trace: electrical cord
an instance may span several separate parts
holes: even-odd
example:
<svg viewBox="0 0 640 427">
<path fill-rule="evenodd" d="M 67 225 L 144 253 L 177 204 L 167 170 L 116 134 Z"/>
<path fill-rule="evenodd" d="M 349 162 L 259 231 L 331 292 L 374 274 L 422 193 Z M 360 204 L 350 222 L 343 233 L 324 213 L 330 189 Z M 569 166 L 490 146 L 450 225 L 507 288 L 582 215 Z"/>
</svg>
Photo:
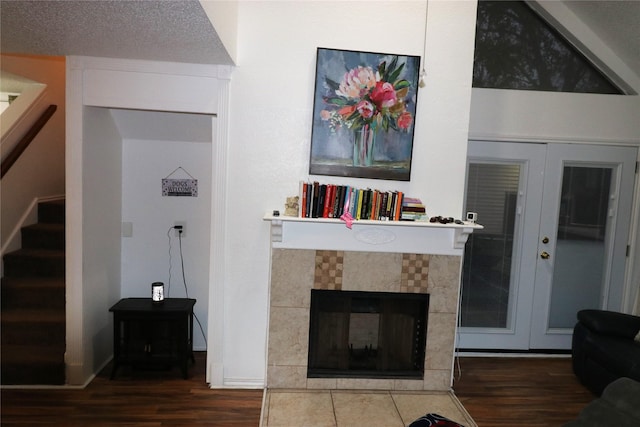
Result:
<svg viewBox="0 0 640 427">
<path fill-rule="evenodd" d="M 181 263 L 181 267 L 182 275 L 185 291 L 186 298 L 189 298 L 185 275 L 184 261 L 182 249 L 182 242 L 181 238 L 182 234 L 182 231 L 180 230 L 178 235 L 179 245 L 179 250 Z"/>
<path fill-rule="evenodd" d="M 171 243 L 171 237 L 170 233 L 174 228 L 173 226 L 168 229 L 167 233 L 168 241 L 168 254 L 169 258 L 168 275 L 168 281 L 167 288 L 166 297 L 170 297 L 171 282 L 172 264 Z"/>
<path fill-rule="evenodd" d="M 179 248 L 181 267 L 182 274 L 186 298 L 189 298 L 184 265 L 184 258 L 182 248 L 182 230 L 179 230 L 178 234 Z M 205 347 L 208 347 L 207 339 L 205 334 L 201 323 L 194 311 L 193 315 L 196 320 L 202 335 L 205 343 Z"/>
<path fill-rule="evenodd" d="M 455 340 L 458 346 L 459 346 L 461 336 L 460 332 L 462 313 L 461 314 L 462 308 L 462 303 L 461 288 L 459 294 L 459 300 L 457 321 L 456 334 L 457 339 Z M 462 376 L 462 371 L 460 363 L 460 347 L 454 349 L 454 356 L 455 366 L 458 372 L 457 379 L 458 381 Z M 462 289 L 462 278 L 460 285 Z M 455 368 L 454 373 L 455 375 Z"/>
</svg>

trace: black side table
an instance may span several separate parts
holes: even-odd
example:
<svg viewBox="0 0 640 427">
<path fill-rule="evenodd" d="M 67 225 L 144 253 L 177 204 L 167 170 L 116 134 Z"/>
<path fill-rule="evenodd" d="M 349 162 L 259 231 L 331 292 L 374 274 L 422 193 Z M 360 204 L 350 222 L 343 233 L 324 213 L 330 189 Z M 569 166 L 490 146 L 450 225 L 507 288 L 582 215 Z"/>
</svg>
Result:
<svg viewBox="0 0 640 427">
<path fill-rule="evenodd" d="M 196 300 L 184 298 L 168 298 L 160 303 L 154 303 L 151 298 L 127 298 L 121 300 L 109 309 L 114 315 L 114 358 L 111 379 L 115 377 L 118 367 L 124 364 L 141 367 L 180 366 L 184 378 L 188 378 L 188 362 L 190 358 L 195 363 L 193 352 L 193 310 Z"/>
</svg>

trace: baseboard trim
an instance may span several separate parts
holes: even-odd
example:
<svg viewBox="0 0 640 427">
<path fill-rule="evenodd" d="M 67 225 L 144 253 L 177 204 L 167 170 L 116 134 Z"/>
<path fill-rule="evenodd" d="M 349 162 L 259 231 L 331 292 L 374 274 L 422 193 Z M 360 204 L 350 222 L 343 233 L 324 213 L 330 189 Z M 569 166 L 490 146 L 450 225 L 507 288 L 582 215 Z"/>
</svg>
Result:
<svg viewBox="0 0 640 427">
<path fill-rule="evenodd" d="M 263 379 L 251 378 L 225 378 L 223 384 L 223 388 L 228 388 L 251 389 L 265 389 L 265 383 Z M 217 387 L 211 387 L 214 388 L 219 388 Z"/>
<path fill-rule="evenodd" d="M 475 349 L 465 349 L 463 350 L 458 350 L 454 353 L 456 357 L 484 357 L 507 358 L 571 358 L 571 350 L 497 350 Z"/>
</svg>

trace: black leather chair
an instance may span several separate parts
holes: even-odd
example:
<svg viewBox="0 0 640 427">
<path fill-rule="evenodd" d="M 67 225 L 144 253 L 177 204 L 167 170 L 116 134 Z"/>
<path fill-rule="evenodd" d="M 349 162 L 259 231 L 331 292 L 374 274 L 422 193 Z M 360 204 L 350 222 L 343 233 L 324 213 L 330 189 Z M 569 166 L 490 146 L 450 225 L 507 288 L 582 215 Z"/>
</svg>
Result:
<svg viewBox="0 0 640 427">
<path fill-rule="evenodd" d="M 572 359 L 574 372 L 578 378 L 590 391 L 599 396 L 607 385 L 621 377 L 628 377 L 640 382 L 640 342 L 633 340 L 640 331 L 640 317 L 610 311 L 596 310 L 583 310 L 578 313 L 578 322 L 574 328 L 572 343 Z"/>
</svg>

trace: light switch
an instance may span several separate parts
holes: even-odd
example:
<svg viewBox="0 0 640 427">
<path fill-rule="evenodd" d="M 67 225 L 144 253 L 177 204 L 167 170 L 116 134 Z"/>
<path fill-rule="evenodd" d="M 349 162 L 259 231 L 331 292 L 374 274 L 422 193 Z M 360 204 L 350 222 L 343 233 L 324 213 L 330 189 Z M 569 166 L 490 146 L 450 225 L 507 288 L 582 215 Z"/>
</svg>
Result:
<svg viewBox="0 0 640 427">
<path fill-rule="evenodd" d="M 122 222 L 122 237 L 132 237 L 133 233 L 133 223 L 131 222 Z"/>
</svg>

